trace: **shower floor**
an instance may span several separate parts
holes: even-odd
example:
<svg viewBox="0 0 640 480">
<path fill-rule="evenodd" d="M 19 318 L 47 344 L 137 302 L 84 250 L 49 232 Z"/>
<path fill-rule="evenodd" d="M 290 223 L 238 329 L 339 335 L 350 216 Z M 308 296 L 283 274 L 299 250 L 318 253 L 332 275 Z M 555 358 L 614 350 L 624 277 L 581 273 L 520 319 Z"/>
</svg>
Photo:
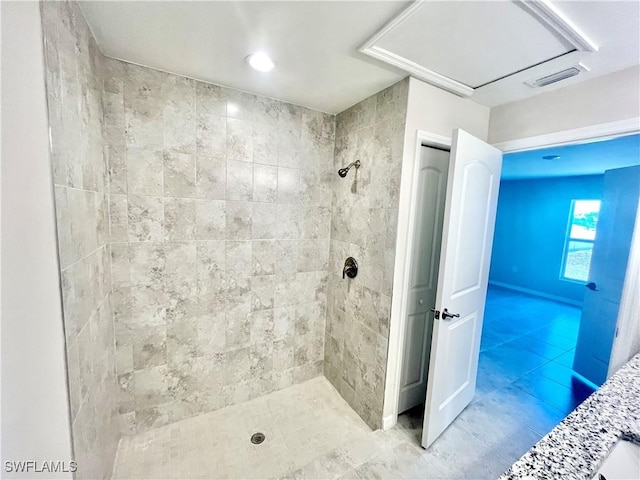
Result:
<svg viewBox="0 0 640 480">
<path fill-rule="evenodd" d="M 279 478 L 300 469 L 314 460 L 342 446 L 366 437 L 372 431 L 349 406 L 323 376 L 244 403 L 228 407 L 122 439 L 114 468 L 114 478 L 168 479 L 201 478 Z M 251 435 L 257 432 L 265 433 L 266 438 L 261 445 L 251 444 Z"/>
<path fill-rule="evenodd" d="M 421 449 L 422 407 L 418 407 L 398 417 L 398 426 L 386 431 L 372 431 L 348 405 L 323 376 L 247 402 L 195 417 L 130 437 L 125 437 L 121 442 L 114 470 L 114 479 L 336 479 L 347 480 L 390 479 L 496 479 L 516 458 L 504 457 L 480 441 L 455 422 L 443 434 L 428 450 Z M 250 440 L 252 433 L 261 432 L 267 436 L 263 444 L 253 445 Z"/>
</svg>

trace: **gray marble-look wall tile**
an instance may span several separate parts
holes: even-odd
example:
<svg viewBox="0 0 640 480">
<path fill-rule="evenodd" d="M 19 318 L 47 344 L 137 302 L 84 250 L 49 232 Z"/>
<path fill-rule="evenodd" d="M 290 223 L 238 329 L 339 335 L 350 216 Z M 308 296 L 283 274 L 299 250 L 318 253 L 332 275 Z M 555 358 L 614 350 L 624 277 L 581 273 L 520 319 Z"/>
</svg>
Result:
<svg viewBox="0 0 640 480">
<path fill-rule="evenodd" d="M 226 238 L 229 240 L 238 240 L 251 239 L 252 233 L 252 207 L 251 203 L 245 202 L 234 202 L 228 201 L 226 205 L 226 224 L 225 228 L 226 232 Z"/>
<path fill-rule="evenodd" d="M 259 344 L 251 345 L 250 350 L 251 369 L 250 370 L 250 378 L 265 378 L 266 375 L 273 370 L 272 348 L 270 343 L 261 343 Z M 269 392 L 270 386 L 264 386 L 266 390 L 262 390 L 258 392 L 258 395 L 264 394 L 265 391 Z"/>
<path fill-rule="evenodd" d="M 160 149 L 163 147 L 163 131 L 162 112 L 158 107 L 156 102 L 151 101 L 144 99 L 129 99 L 125 93 L 125 138 L 127 146 L 132 147 L 146 148 L 153 147 Z"/>
<path fill-rule="evenodd" d="M 48 99 L 58 236 L 59 241 L 69 389 L 72 421 L 74 459 L 79 463 L 78 478 L 104 478 L 110 474 L 119 438 L 117 419 L 118 390 L 114 330 L 111 306 L 112 270 L 110 240 L 127 241 L 127 198 L 119 196 L 112 209 L 106 192 L 125 194 L 127 185 L 124 146 L 124 108 L 122 98 L 114 90 L 112 95 L 102 94 L 102 57 L 77 4 L 66 2 L 42 2 L 41 7 L 44 43 L 46 82 Z M 113 220 L 113 237 L 110 226 L 110 214 Z M 126 283 L 127 279 L 116 279 Z"/>
<path fill-rule="evenodd" d="M 276 213 L 277 212 L 275 204 L 255 203 L 252 204 L 252 213 L 251 238 L 256 239 L 271 239 L 276 238 L 276 222 L 277 218 Z"/>
<path fill-rule="evenodd" d="M 162 150 L 142 149 L 133 147 L 129 147 L 126 152 L 128 193 L 135 195 L 140 195 L 163 196 Z"/>
<path fill-rule="evenodd" d="M 134 390 L 137 412 L 164 403 L 168 400 L 168 389 L 167 385 L 168 371 L 166 364 L 158 366 L 134 371 Z"/>
<path fill-rule="evenodd" d="M 301 134 L 299 130 L 300 119 L 297 119 L 294 124 L 287 127 L 280 128 L 278 134 L 278 165 L 283 167 L 294 168 L 300 168 L 302 164 L 303 144 L 301 138 Z"/>
<path fill-rule="evenodd" d="M 197 291 L 198 293 L 198 285 L 197 281 L 181 280 L 182 281 L 169 283 L 165 286 L 166 306 L 166 322 L 171 323 L 179 322 L 196 319 L 199 313 Z"/>
<path fill-rule="evenodd" d="M 362 166 L 347 182 L 334 178 L 328 267 L 330 272 L 327 288 L 327 314 L 325 332 L 325 374 L 348 402 L 373 429 L 381 426 L 390 314 L 390 303 L 395 255 L 395 238 L 399 185 L 401 171 L 407 94 L 405 80 L 339 114 L 336 120 L 334 169 L 358 159 L 362 161 Z M 343 263 L 346 256 L 353 256 L 358 260 L 360 269 L 357 279 L 345 281 L 340 276 Z M 303 231 L 312 238 L 324 229 L 324 222 L 319 228 L 308 222 Z M 302 247 L 307 258 L 311 256 L 314 248 L 309 241 Z"/>
<path fill-rule="evenodd" d="M 134 428 L 141 431 L 273 391 L 320 373 L 323 347 L 324 304 L 326 300 L 333 170 L 334 117 L 296 106 L 118 62 L 109 65 L 109 127 L 104 134 L 115 148 L 124 143 L 128 151 L 109 159 L 110 205 L 112 238 L 115 248 L 110 251 L 113 277 L 118 370 L 127 381 L 127 394 L 121 397 L 122 417 L 134 414 Z M 305 303 L 306 333 L 295 336 L 296 311 Z M 87 229 L 76 240 L 83 245 L 96 243 Z M 89 169 L 89 180 L 97 176 Z"/>
<path fill-rule="evenodd" d="M 277 193 L 277 199 L 278 203 L 298 203 L 300 196 L 300 187 L 299 183 L 300 171 L 292 168 L 278 167 L 278 171 L 277 176 L 278 180 Z"/>
<path fill-rule="evenodd" d="M 226 264 L 225 241 L 218 240 L 216 241 L 201 241 L 197 242 L 197 260 L 198 280 L 214 280 L 222 278 L 226 271 Z"/>
<path fill-rule="evenodd" d="M 183 283 L 188 283 L 197 281 L 198 251 L 196 242 L 166 242 L 164 245 L 164 279 L 165 285 L 173 285 Z"/>
<path fill-rule="evenodd" d="M 196 200 L 196 238 L 199 240 L 216 240 L 226 238 L 226 225 L 227 219 L 226 202 L 222 201 Z"/>
<path fill-rule="evenodd" d="M 277 251 L 276 241 L 272 240 L 254 240 L 252 243 L 252 251 L 253 259 L 252 263 L 253 267 L 253 275 L 271 275 L 275 274 L 275 268 L 278 249 Z"/>
<path fill-rule="evenodd" d="M 134 242 L 139 241 L 143 242 L 148 241 L 162 241 L 163 237 L 163 200 L 159 197 L 150 197 L 144 196 L 128 195 L 128 237 L 130 242 Z"/>
<path fill-rule="evenodd" d="M 55 186 L 54 190 L 56 206 L 57 231 L 58 235 L 58 246 L 60 258 L 61 268 L 65 268 L 74 262 L 77 257 L 77 253 L 73 247 L 70 212 L 68 187 Z"/>
<path fill-rule="evenodd" d="M 278 190 L 278 168 L 274 166 L 255 164 L 253 171 L 254 176 L 253 181 L 253 202 L 268 202 L 272 203 L 276 201 Z"/>
<path fill-rule="evenodd" d="M 226 185 L 227 165 L 225 160 L 201 155 L 198 155 L 196 169 L 196 190 L 198 198 L 221 200 L 226 199 Z"/>
<path fill-rule="evenodd" d="M 329 238 L 323 239 L 307 239 L 299 242 L 297 270 L 301 272 L 312 271 L 327 270 L 329 257 Z"/>
<path fill-rule="evenodd" d="M 129 258 L 130 284 L 134 286 L 157 286 L 159 287 L 163 285 L 165 260 L 164 245 L 158 242 L 144 242 L 140 243 L 131 243 L 129 250 Z"/>
<path fill-rule="evenodd" d="M 100 76 L 103 82 L 103 88 L 105 92 L 118 93 L 122 93 L 123 91 L 124 63 L 120 61 L 105 57 L 102 57 L 100 64 Z"/>
<path fill-rule="evenodd" d="M 128 210 L 127 195 L 109 195 L 109 218 L 110 238 L 112 242 L 126 242 L 128 239 Z"/>
<path fill-rule="evenodd" d="M 279 274 L 295 274 L 298 270 L 299 254 L 301 241 L 297 240 L 279 240 L 276 245 L 276 261 L 275 272 Z"/>
<path fill-rule="evenodd" d="M 220 86 L 201 82 L 196 82 L 197 107 L 197 111 L 214 115 L 225 116 L 227 112 L 226 103 L 227 105 L 228 90 Z"/>
<path fill-rule="evenodd" d="M 298 239 L 302 238 L 304 225 L 303 210 L 300 205 L 290 204 L 277 204 L 277 215 L 276 238 L 283 239 Z"/>
<path fill-rule="evenodd" d="M 274 166 L 278 164 L 278 129 L 273 122 L 265 123 L 258 122 L 254 125 L 253 140 L 253 159 L 256 164 L 270 165 Z"/>
<path fill-rule="evenodd" d="M 276 277 L 272 275 L 266 275 L 262 276 L 253 276 L 250 280 L 252 299 L 251 305 L 252 311 L 270 309 L 274 308 L 275 302 L 275 289 L 274 287 L 277 281 Z"/>
<path fill-rule="evenodd" d="M 288 306 L 284 307 L 278 307 L 274 309 L 274 338 L 281 341 L 286 345 L 291 346 L 295 329 L 295 320 L 296 308 L 293 306 Z"/>
<path fill-rule="evenodd" d="M 210 356 L 219 354 L 225 352 L 226 340 L 226 317 L 224 313 L 211 312 L 211 313 L 199 315 L 196 325 L 197 331 L 197 343 L 199 351 L 205 356 Z"/>
<path fill-rule="evenodd" d="M 251 366 L 250 350 L 248 346 L 240 349 L 230 350 L 225 353 L 224 373 L 225 375 L 225 385 L 229 385 L 241 382 L 249 377 Z"/>
<path fill-rule="evenodd" d="M 125 139 L 124 135 L 125 127 L 125 122 L 123 97 L 121 93 L 114 93 L 105 91 L 102 96 L 104 112 L 103 120 L 104 118 L 103 128 L 104 134 L 112 145 L 125 145 Z"/>
<path fill-rule="evenodd" d="M 177 94 L 178 98 L 174 100 L 171 104 L 165 105 L 163 111 L 163 144 L 164 148 L 176 152 L 191 154 L 196 154 L 196 136 L 195 89 L 187 87 L 187 92 L 181 92 Z M 189 84 L 193 81 L 188 80 Z"/>
<path fill-rule="evenodd" d="M 196 318 L 186 321 L 174 322 L 167 325 L 167 360 L 170 365 L 174 365 L 179 363 L 186 362 L 194 358 L 203 355 L 199 348 L 197 322 Z"/>
<path fill-rule="evenodd" d="M 164 196 L 188 198 L 191 197 L 196 197 L 196 160 L 193 154 L 182 153 L 165 150 L 163 154 L 163 170 Z"/>
<path fill-rule="evenodd" d="M 127 181 L 126 160 L 125 147 L 121 145 L 109 145 L 105 147 L 105 154 L 108 167 L 108 172 L 109 192 L 112 194 L 127 194 Z"/>
<path fill-rule="evenodd" d="M 191 241 L 196 239 L 196 202 L 194 199 L 182 198 L 165 198 L 164 203 L 164 235 L 165 241 Z"/>
<path fill-rule="evenodd" d="M 199 155 L 218 158 L 225 158 L 227 154 L 227 119 L 219 114 L 208 112 L 199 106 L 196 118 L 196 150 Z"/>
<path fill-rule="evenodd" d="M 151 286 L 134 286 L 122 289 L 128 293 L 125 298 L 126 304 L 120 305 L 123 309 L 120 314 L 123 322 L 131 325 L 142 326 L 146 325 L 151 326 L 160 326 L 166 324 L 166 317 L 167 305 L 165 292 L 163 288 L 158 286 L 153 285 Z"/>
<path fill-rule="evenodd" d="M 133 348 L 133 366 L 135 370 L 146 369 L 161 366 L 167 364 L 167 352 L 166 348 L 167 338 L 167 328 L 163 325 L 158 325 L 150 326 L 146 326 L 134 329 L 132 342 Z"/>
<path fill-rule="evenodd" d="M 253 193 L 253 164 L 245 161 L 239 161 L 229 160 L 227 163 L 227 192 L 226 196 L 227 200 L 242 201 L 251 201 Z"/>
<path fill-rule="evenodd" d="M 112 286 L 127 287 L 131 285 L 131 281 L 129 245 L 128 243 L 112 243 L 110 247 L 111 263 L 110 261 Z"/>
<path fill-rule="evenodd" d="M 239 278 L 246 278 L 251 276 L 253 271 L 252 266 L 252 241 L 227 241 L 225 248 L 225 257 L 226 271 L 230 274 L 234 275 Z"/>
<path fill-rule="evenodd" d="M 253 162 L 253 122 L 246 120 L 242 120 L 235 118 L 227 118 L 227 155 L 228 159 L 236 161 Z"/>
<path fill-rule="evenodd" d="M 118 399 L 118 413 L 123 414 L 135 412 L 135 398 L 133 386 L 134 385 L 133 378 L 133 372 L 129 372 L 118 375 L 118 382 L 120 389 Z"/>
<path fill-rule="evenodd" d="M 252 312 L 251 316 L 250 339 L 250 344 L 253 345 L 259 344 L 272 343 L 274 339 L 274 309 L 265 309 L 267 310 L 256 311 Z"/>
<path fill-rule="evenodd" d="M 53 94 L 49 93 L 49 122 L 51 130 L 51 155 L 54 185 L 68 185 L 68 162 L 73 155 L 68 154 L 74 148 L 73 144 L 65 145 L 65 140 L 69 140 L 66 135 L 65 120 L 72 116 L 65 111 L 65 109 L 59 100 Z"/>
</svg>

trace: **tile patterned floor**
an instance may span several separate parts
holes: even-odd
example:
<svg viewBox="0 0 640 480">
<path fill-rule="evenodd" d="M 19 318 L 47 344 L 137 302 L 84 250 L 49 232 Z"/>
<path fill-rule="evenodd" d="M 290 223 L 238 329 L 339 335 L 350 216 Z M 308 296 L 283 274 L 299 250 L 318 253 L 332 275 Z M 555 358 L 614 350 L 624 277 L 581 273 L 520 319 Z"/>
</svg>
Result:
<svg viewBox="0 0 640 480">
<path fill-rule="evenodd" d="M 248 402 L 186 420 L 123 440 L 119 449 L 114 478 L 183 478 L 391 479 L 489 479 L 497 477 L 591 393 L 592 389 L 580 381 L 571 369 L 580 312 L 577 308 L 491 286 L 487 299 L 476 398 L 428 450 L 421 449 L 422 408 L 418 407 L 400 416 L 396 427 L 388 431 L 370 431 L 323 376 Z M 267 440 L 261 446 L 252 445 L 248 439 L 254 431 L 266 432 Z"/>
<path fill-rule="evenodd" d="M 340 396 L 323 376 L 250 401 L 181 421 L 130 437 L 126 437 L 121 441 L 113 478 L 177 479 L 214 478 L 276 478 L 303 466 L 319 456 L 329 452 L 346 442 L 353 442 L 371 433 L 370 429 Z M 262 432 L 267 436 L 262 445 L 253 445 L 250 441 L 251 433 Z"/>
</svg>

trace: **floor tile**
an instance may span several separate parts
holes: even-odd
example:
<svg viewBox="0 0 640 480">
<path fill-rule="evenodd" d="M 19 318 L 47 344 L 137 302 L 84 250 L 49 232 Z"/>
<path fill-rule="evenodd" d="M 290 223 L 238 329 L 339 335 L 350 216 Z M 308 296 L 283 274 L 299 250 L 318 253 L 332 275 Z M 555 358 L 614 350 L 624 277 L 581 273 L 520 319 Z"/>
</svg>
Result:
<svg viewBox="0 0 640 480">
<path fill-rule="evenodd" d="M 391 449 L 383 453 L 355 469 L 355 472 L 360 479 L 406 479 L 429 478 L 437 478 L 429 475 L 431 467 L 414 446 L 406 442 L 402 442 Z"/>
<path fill-rule="evenodd" d="M 535 332 L 530 334 L 524 335 L 506 343 L 503 345 L 505 346 L 523 350 L 540 356 L 547 360 L 551 360 L 556 358 L 566 352 L 566 348 L 559 347 L 546 342 L 540 338 L 536 337 Z"/>
<path fill-rule="evenodd" d="M 315 459 L 348 442 L 354 442 L 372 433 L 369 428 L 348 405 L 323 376 L 244 403 L 187 419 L 131 437 L 124 437 L 119 449 L 114 478 L 279 478 L 308 464 Z M 338 467 L 340 458 L 328 457 L 317 465 L 316 474 Z M 253 445 L 250 441 L 251 434 L 257 431 L 263 432 L 267 438 L 263 444 Z"/>
<path fill-rule="evenodd" d="M 568 388 L 552 380 L 533 372 L 524 376 L 513 384 L 514 386 L 563 412 L 566 415 L 572 411 L 591 393 L 581 389 L 574 389 Z"/>
<path fill-rule="evenodd" d="M 560 410 L 519 389 L 512 384 L 510 384 L 484 397 L 476 403 L 480 403 L 482 409 L 488 412 L 492 412 L 498 415 L 505 415 L 516 421 L 521 425 L 530 429 L 542 436 L 547 433 L 565 417 L 565 414 Z"/>
<path fill-rule="evenodd" d="M 533 371 L 533 372 L 550 379 L 568 388 L 576 390 L 580 390 L 592 393 L 597 387 L 584 379 L 569 367 L 566 366 L 556 361 L 552 361 Z"/>
<path fill-rule="evenodd" d="M 495 336 L 490 332 L 486 333 L 483 332 L 481 343 L 480 351 L 482 352 L 487 350 L 498 346 L 505 342 L 501 337 Z"/>
<path fill-rule="evenodd" d="M 573 367 L 573 363 L 575 352 L 575 348 L 574 348 L 573 348 L 562 355 L 556 358 L 555 361 L 566 367 L 571 368 Z"/>
</svg>

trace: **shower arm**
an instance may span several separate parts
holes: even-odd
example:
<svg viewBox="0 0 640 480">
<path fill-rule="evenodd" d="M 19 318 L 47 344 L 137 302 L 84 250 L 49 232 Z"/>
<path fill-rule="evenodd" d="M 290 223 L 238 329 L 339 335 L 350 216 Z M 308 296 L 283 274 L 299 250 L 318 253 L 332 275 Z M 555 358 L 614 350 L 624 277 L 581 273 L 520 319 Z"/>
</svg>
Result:
<svg viewBox="0 0 640 480">
<path fill-rule="evenodd" d="M 348 165 L 347 167 L 339 169 L 338 172 L 339 176 L 343 178 L 346 177 L 347 174 L 350 169 L 355 166 L 356 170 L 360 168 L 361 164 L 360 160 L 356 160 Z"/>
<path fill-rule="evenodd" d="M 357 160 L 351 163 L 347 166 L 347 170 L 348 170 L 352 167 L 355 166 L 356 169 L 360 168 L 361 164 L 360 160 Z"/>
</svg>

